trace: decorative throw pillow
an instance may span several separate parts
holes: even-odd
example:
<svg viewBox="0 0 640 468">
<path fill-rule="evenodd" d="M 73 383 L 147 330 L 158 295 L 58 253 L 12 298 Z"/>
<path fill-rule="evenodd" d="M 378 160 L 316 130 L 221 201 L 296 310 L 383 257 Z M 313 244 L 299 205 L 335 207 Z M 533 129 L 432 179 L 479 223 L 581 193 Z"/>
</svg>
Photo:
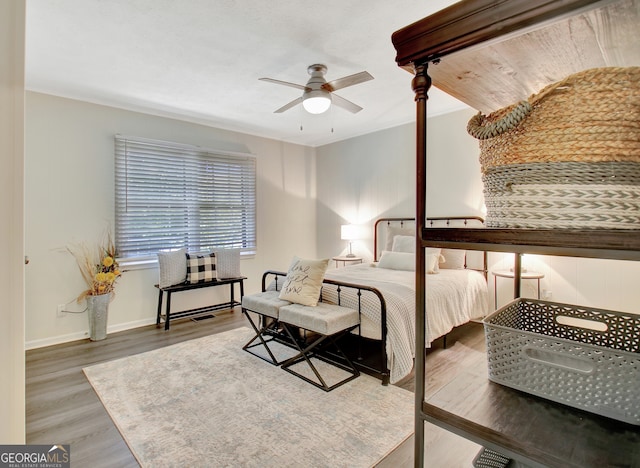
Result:
<svg viewBox="0 0 640 468">
<path fill-rule="evenodd" d="M 400 252 L 415 253 L 416 238 L 414 236 L 396 235 L 393 239 L 392 251 L 396 252 Z"/>
<path fill-rule="evenodd" d="M 329 259 L 317 260 L 311 260 L 301 259 L 296 256 L 294 256 L 289 268 L 286 278 L 279 294 L 279 298 L 291 302 L 309 306 L 316 306 L 320 296 L 323 279 L 329 263 Z"/>
<path fill-rule="evenodd" d="M 158 252 L 159 278 L 159 288 L 165 288 L 177 284 L 183 283 L 186 281 L 187 273 L 186 249 L 183 248 L 178 250 L 166 252 Z"/>
<path fill-rule="evenodd" d="M 440 264 L 440 269 L 464 269 L 465 265 L 466 251 L 457 249 L 442 249 L 442 256 L 444 257 L 444 261 Z"/>
<path fill-rule="evenodd" d="M 414 253 L 383 251 L 378 266 L 379 268 L 383 268 L 395 270 L 415 271 L 415 255 Z"/>
<path fill-rule="evenodd" d="M 216 265 L 217 277 L 221 279 L 230 278 L 236 278 L 242 276 L 240 270 L 240 253 L 241 249 L 223 249 L 215 251 L 216 257 Z"/>
<path fill-rule="evenodd" d="M 215 253 L 205 253 L 191 254 L 187 253 L 187 282 L 192 283 L 197 283 L 211 281 L 217 279 L 216 268 L 216 258 Z"/>
</svg>

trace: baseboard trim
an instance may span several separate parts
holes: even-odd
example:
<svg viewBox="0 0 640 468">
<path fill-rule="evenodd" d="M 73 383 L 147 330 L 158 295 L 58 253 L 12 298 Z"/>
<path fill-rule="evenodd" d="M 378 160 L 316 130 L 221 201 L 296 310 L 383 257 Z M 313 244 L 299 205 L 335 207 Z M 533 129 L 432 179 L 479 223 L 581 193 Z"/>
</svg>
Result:
<svg viewBox="0 0 640 468">
<path fill-rule="evenodd" d="M 78 332 L 65 335 L 61 335 L 42 339 L 25 342 L 25 350 L 30 350 L 75 341 L 86 339 L 88 338 L 89 334 L 88 330 L 83 332 Z M 114 333 L 144 326 L 145 326 L 157 323 L 155 318 L 148 318 L 140 320 L 115 325 L 107 327 L 107 333 Z"/>
</svg>

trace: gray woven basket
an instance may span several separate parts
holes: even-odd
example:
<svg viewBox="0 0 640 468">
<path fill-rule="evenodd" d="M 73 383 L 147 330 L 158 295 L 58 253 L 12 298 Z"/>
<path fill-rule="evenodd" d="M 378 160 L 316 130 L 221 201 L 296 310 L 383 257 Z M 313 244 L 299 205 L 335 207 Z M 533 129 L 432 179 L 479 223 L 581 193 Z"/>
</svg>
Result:
<svg viewBox="0 0 640 468">
<path fill-rule="evenodd" d="M 487 208 L 486 225 L 490 227 L 523 228 L 579 228 L 640 229 L 640 162 L 557 162 L 549 163 L 513 164 L 487 168 L 483 176 L 485 203 Z"/>
<path fill-rule="evenodd" d="M 640 315 L 522 298 L 514 301 L 484 319 L 490 380 L 544 398 L 635 425 L 640 425 L 640 335 Z"/>
</svg>

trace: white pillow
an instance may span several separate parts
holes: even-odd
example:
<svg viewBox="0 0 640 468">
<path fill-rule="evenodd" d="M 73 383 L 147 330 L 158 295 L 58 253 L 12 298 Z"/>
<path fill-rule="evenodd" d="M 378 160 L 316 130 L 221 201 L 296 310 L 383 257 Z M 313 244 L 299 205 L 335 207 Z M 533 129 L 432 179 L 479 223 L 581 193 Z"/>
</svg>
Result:
<svg viewBox="0 0 640 468">
<path fill-rule="evenodd" d="M 157 252 L 159 271 L 159 288 L 165 288 L 177 284 L 183 283 L 186 281 L 187 273 L 187 261 L 186 256 L 187 250 L 184 248 L 178 250 L 166 252 Z"/>
<path fill-rule="evenodd" d="M 441 261 L 440 268 L 445 269 L 464 269 L 465 265 L 466 251 L 457 249 L 442 249 L 442 256 L 444 257 L 444 261 Z"/>
<path fill-rule="evenodd" d="M 428 247 L 426 250 L 426 268 L 428 274 L 437 274 L 439 271 L 439 263 L 444 262 L 444 258 L 441 254 L 441 248 L 434 248 Z"/>
<path fill-rule="evenodd" d="M 392 252 L 398 252 L 415 253 L 415 249 L 416 241 L 415 236 L 396 235 L 393 239 Z"/>
<path fill-rule="evenodd" d="M 222 249 L 215 251 L 216 257 L 216 263 L 217 275 L 219 279 L 232 278 L 237 278 L 241 276 L 240 265 L 240 253 L 241 249 Z"/>
<path fill-rule="evenodd" d="M 383 268 L 395 270 L 411 271 L 415 271 L 415 253 L 383 251 L 378 265 L 379 268 Z"/>
<path fill-rule="evenodd" d="M 317 260 L 311 260 L 301 259 L 296 256 L 294 256 L 289 268 L 286 278 L 279 294 L 279 298 L 291 302 L 309 306 L 316 306 L 320 296 L 323 279 L 329 263 L 329 259 Z"/>
<path fill-rule="evenodd" d="M 382 249 L 385 251 L 392 251 L 393 243 L 395 236 L 401 235 L 402 236 L 415 236 L 416 234 L 415 228 L 403 228 L 391 226 L 387 225 L 385 241 L 385 247 Z"/>
</svg>

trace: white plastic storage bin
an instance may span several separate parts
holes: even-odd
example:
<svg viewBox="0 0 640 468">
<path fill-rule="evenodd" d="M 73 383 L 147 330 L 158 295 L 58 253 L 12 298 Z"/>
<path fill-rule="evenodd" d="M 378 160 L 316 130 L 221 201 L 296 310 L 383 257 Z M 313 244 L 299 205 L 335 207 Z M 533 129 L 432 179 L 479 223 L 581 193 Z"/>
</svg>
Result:
<svg viewBox="0 0 640 468">
<path fill-rule="evenodd" d="M 640 315 L 537 300 L 520 298 L 503 307 L 484 319 L 484 324 L 488 358 L 489 379 L 494 382 L 557 402 L 635 425 L 640 425 Z"/>
</svg>

